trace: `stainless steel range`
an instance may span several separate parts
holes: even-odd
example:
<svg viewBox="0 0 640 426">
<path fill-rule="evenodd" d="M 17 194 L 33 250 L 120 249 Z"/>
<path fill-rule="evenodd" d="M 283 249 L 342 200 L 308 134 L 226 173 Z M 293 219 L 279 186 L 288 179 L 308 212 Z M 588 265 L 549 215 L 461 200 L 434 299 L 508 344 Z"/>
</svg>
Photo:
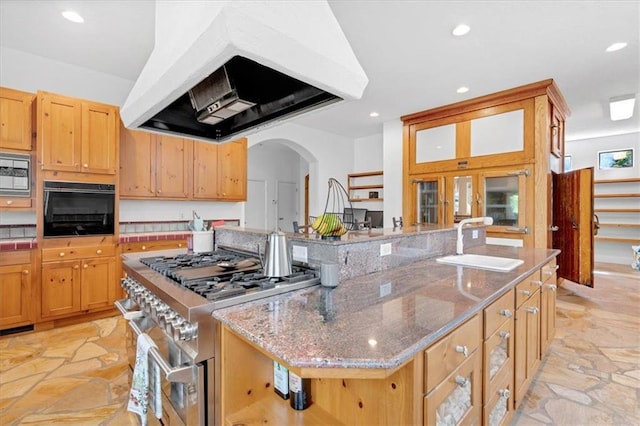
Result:
<svg viewBox="0 0 640 426">
<path fill-rule="evenodd" d="M 127 255 L 123 261 L 123 269 L 127 276 L 120 282 L 128 297 L 115 304 L 129 321 L 127 347 L 131 371 L 135 363 L 137 335 L 147 333 L 159 348 L 149 350 L 149 358 L 160 366 L 162 373 L 163 424 L 205 425 L 217 423 L 216 408 L 219 398 L 216 394 L 215 354 L 219 347 L 219 338 L 212 312 L 217 309 L 316 285 L 320 280 L 316 270 L 295 264 L 291 275 L 283 278 L 270 278 L 263 275 L 260 260 L 255 254 L 222 247 L 214 252 L 194 254 L 176 250 L 158 252 L 154 257 L 146 253 Z M 149 412 L 148 419 L 152 425 L 155 417 Z"/>
</svg>

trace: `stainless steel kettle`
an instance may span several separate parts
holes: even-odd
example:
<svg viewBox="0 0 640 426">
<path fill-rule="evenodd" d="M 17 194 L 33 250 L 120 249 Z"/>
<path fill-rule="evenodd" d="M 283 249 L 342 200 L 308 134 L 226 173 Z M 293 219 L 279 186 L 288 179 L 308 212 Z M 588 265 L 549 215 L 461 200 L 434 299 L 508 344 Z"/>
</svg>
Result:
<svg viewBox="0 0 640 426">
<path fill-rule="evenodd" d="M 291 256 L 288 247 L 286 234 L 275 229 L 268 237 L 265 251 L 264 270 L 264 275 L 268 277 L 284 277 L 292 274 L 292 265 Z"/>
</svg>

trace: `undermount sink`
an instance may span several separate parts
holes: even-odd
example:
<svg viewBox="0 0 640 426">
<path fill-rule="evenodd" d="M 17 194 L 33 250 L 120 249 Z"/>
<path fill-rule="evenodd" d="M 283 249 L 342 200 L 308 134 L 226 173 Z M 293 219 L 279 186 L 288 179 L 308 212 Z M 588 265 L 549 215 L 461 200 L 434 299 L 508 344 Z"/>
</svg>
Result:
<svg viewBox="0 0 640 426">
<path fill-rule="evenodd" d="M 470 267 L 489 270 L 503 272 L 509 272 L 524 263 L 524 260 L 500 257 L 471 254 L 464 254 L 462 255 L 454 255 L 437 258 L 436 261 L 440 263 Z"/>
</svg>

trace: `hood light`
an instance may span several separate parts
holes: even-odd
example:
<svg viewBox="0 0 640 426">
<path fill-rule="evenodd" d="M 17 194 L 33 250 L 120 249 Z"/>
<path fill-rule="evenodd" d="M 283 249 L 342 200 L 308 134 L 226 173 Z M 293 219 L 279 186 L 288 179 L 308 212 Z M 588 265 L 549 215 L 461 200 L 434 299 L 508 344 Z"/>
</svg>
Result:
<svg viewBox="0 0 640 426">
<path fill-rule="evenodd" d="M 457 26 L 452 30 L 452 34 L 455 36 L 461 36 L 465 35 L 470 32 L 470 28 L 471 29 L 468 25 L 464 24 L 461 24 Z"/>
<path fill-rule="evenodd" d="M 84 22 L 84 18 L 76 12 L 71 10 L 66 11 L 62 12 L 62 16 L 68 20 L 75 23 L 82 23 Z"/>
<path fill-rule="evenodd" d="M 635 95 L 626 95 L 610 99 L 610 120 L 615 121 L 622 120 L 632 118 L 635 104 Z"/>
<path fill-rule="evenodd" d="M 379 113 L 374 111 L 375 112 L 372 112 L 368 115 L 371 117 L 378 117 L 379 115 Z"/>
<path fill-rule="evenodd" d="M 617 42 L 612 44 L 606 48 L 606 52 L 614 52 L 622 49 L 626 47 L 628 43 L 624 42 Z"/>
<path fill-rule="evenodd" d="M 469 90 L 469 88 L 465 86 L 462 86 L 457 89 L 457 93 L 461 94 L 463 93 L 467 93 Z"/>
</svg>

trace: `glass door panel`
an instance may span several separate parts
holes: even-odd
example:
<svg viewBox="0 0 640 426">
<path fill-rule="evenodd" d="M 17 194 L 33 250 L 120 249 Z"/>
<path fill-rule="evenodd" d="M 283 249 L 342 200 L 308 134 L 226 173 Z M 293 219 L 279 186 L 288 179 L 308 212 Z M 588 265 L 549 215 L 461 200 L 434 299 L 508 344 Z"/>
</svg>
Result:
<svg viewBox="0 0 640 426">
<path fill-rule="evenodd" d="M 485 215 L 493 218 L 494 225 L 499 226 L 517 226 L 519 222 L 519 201 L 520 195 L 518 181 L 518 176 L 504 176 L 500 177 L 485 177 L 485 192 L 484 196 L 485 202 Z"/>
<path fill-rule="evenodd" d="M 442 212 L 444 200 L 443 199 L 444 185 L 442 180 L 438 179 L 431 180 L 419 181 L 416 186 L 417 190 L 417 223 L 432 224 L 441 224 L 443 220 Z"/>
</svg>

